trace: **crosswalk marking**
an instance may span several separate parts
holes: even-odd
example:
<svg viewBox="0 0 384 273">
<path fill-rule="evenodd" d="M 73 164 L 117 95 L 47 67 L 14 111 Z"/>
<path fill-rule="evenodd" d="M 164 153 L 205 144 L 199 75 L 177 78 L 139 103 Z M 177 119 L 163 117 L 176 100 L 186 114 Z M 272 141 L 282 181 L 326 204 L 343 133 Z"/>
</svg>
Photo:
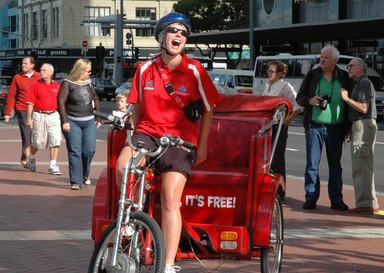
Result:
<svg viewBox="0 0 384 273">
<path fill-rule="evenodd" d="M 297 240 L 304 239 L 328 239 L 332 238 L 337 239 L 351 239 L 364 238 L 368 239 L 379 238 L 384 238 L 384 229 L 377 228 L 377 229 L 364 228 L 342 229 L 332 229 L 310 228 L 305 229 L 284 229 L 284 239 L 293 239 Z M 91 230 L 37 230 L 35 231 L 0 231 L 0 241 L 47 241 L 70 240 L 91 240 Z"/>
</svg>

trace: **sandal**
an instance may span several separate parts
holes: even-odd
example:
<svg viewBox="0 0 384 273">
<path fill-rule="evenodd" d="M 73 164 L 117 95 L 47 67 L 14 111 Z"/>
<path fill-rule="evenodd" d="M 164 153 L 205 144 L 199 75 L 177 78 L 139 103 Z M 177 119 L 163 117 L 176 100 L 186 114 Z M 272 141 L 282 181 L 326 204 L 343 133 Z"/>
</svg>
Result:
<svg viewBox="0 0 384 273">
<path fill-rule="evenodd" d="M 78 184 L 72 184 L 71 186 L 71 190 L 81 190 L 81 186 Z"/>
</svg>

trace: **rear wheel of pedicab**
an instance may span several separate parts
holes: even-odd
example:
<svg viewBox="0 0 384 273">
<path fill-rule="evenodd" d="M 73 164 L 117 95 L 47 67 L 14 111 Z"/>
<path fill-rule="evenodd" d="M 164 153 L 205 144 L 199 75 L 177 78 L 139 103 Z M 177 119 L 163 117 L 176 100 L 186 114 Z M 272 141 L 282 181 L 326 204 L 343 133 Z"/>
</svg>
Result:
<svg viewBox="0 0 384 273">
<path fill-rule="evenodd" d="M 156 221 L 148 215 L 142 212 L 131 213 L 129 224 L 125 226 L 118 250 L 117 259 L 117 265 L 112 269 L 111 264 L 112 252 L 114 244 L 114 239 L 116 232 L 116 220 L 105 230 L 94 250 L 89 266 L 88 273 L 104 272 L 107 273 L 121 273 L 164 272 L 165 264 L 165 248 L 161 230 Z M 138 246 L 135 249 L 132 244 L 136 235 L 138 239 Z"/>
<path fill-rule="evenodd" d="M 261 273 L 280 273 L 282 264 L 283 240 L 283 214 L 281 201 L 278 195 L 275 198 L 273 210 L 271 227 L 270 236 L 270 247 L 261 247 Z"/>
</svg>

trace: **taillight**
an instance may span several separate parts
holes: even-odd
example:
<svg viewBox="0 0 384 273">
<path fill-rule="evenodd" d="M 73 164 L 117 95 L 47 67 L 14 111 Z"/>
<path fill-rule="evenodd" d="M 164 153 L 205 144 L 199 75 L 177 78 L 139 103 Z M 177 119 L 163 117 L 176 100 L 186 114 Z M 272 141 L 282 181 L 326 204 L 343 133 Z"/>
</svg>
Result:
<svg viewBox="0 0 384 273">
<path fill-rule="evenodd" d="M 0 93 L 0 97 L 5 98 L 7 98 L 7 94 L 5 93 Z"/>
</svg>

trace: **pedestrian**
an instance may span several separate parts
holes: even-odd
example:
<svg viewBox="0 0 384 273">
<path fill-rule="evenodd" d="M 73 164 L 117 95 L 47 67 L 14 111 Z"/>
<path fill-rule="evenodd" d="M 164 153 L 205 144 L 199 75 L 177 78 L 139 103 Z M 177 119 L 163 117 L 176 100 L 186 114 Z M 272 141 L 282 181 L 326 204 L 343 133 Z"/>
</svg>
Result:
<svg viewBox="0 0 384 273">
<path fill-rule="evenodd" d="M 95 121 L 93 110 L 99 111 L 99 99 L 90 79 L 92 64 L 88 59 L 78 59 L 75 63 L 67 78 L 61 83 L 58 99 L 58 107 L 61 120 L 62 128 L 66 143 L 68 154 L 69 169 L 71 190 L 80 190 L 83 185 L 91 185 L 90 176 L 90 167 L 96 148 L 96 129 L 102 125 L 99 120 Z"/>
<path fill-rule="evenodd" d="M 128 114 L 128 107 L 131 105 L 127 102 L 128 94 L 129 93 L 121 92 L 115 98 L 116 102 L 117 110 L 113 110 L 112 113 L 113 116 L 123 117 Z"/>
<path fill-rule="evenodd" d="M 325 145 L 329 171 L 328 186 L 328 193 L 331 203 L 331 208 L 337 210 L 348 210 L 348 206 L 344 203 L 342 191 L 343 185 L 341 160 L 343 143 L 350 127 L 350 123 L 348 119 L 348 105 L 341 99 L 340 89 L 343 88 L 350 91 L 351 83 L 348 73 L 340 68 L 336 65 L 340 54 L 338 50 L 332 45 L 327 45 L 321 49 L 320 63 L 319 67 L 308 72 L 303 81 L 297 95 L 297 101 L 304 109 L 304 113 L 303 124 L 305 129 L 306 147 L 305 190 L 305 202 L 302 209 L 316 209 L 316 204 L 320 195 L 320 186 L 319 167 L 323 146 Z"/>
<path fill-rule="evenodd" d="M 207 140 L 213 113 L 213 108 L 221 99 L 207 72 L 199 61 L 190 58 L 183 52 L 187 38 L 191 31 L 190 20 L 183 15 L 175 12 L 171 12 L 160 19 L 155 27 L 154 35 L 160 46 L 160 54 L 140 65 L 134 77 L 132 87 L 127 101 L 133 104 L 133 113 L 131 117 L 135 130 L 132 137 L 134 143 L 141 139 L 149 149 L 157 145 L 161 136 L 168 134 L 179 136 L 183 139 L 197 145 L 197 150 L 189 152 L 175 147 L 169 149 L 162 157 L 163 165 L 169 167 L 162 172 L 161 200 L 162 220 L 162 230 L 166 247 L 166 273 L 172 273 L 180 270 L 179 266 L 174 266 L 180 238 L 182 225 L 180 209 L 181 196 L 192 166 L 202 163 L 206 159 L 207 153 Z M 127 144 L 121 152 L 116 165 L 118 186 L 121 186 L 122 167 L 128 163 L 132 153 L 130 148 Z M 197 131 L 196 119 L 202 113 L 199 135 Z M 195 107 L 200 103 L 201 107 Z M 192 108 L 196 110 L 189 112 Z"/>
<path fill-rule="evenodd" d="M 11 111 L 15 108 L 19 126 L 22 143 L 22 151 L 20 161 L 20 163 L 23 167 L 28 168 L 27 163 L 30 154 L 30 150 L 31 128 L 27 126 L 27 106 L 26 102 L 30 89 L 34 82 L 41 78 L 39 72 L 35 71 L 35 60 L 32 56 L 28 56 L 23 58 L 22 63 L 22 71 L 16 75 L 13 79 L 8 93 L 5 114 L 4 116 L 5 122 L 9 122 L 10 116 Z"/>
<path fill-rule="evenodd" d="M 34 83 L 31 87 L 27 101 L 27 126 L 32 129 L 31 138 L 30 153 L 28 163 L 28 168 L 35 173 L 36 169 L 36 162 L 35 155 L 39 149 L 44 149 L 49 148 L 50 152 L 50 165 L 48 171 L 49 174 L 56 175 L 61 175 L 61 171 L 57 165 L 57 158 L 62 137 L 61 130 L 60 117 L 57 108 L 57 99 L 60 87 L 60 86 L 57 82 L 52 80 L 54 72 L 54 68 L 50 63 L 46 63 L 41 66 L 40 73 L 41 78 Z"/>
<path fill-rule="evenodd" d="M 283 201 L 286 195 L 286 170 L 285 153 L 288 136 L 288 127 L 296 116 L 302 111 L 302 107 L 296 102 L 296 97 L 297 93 L 289 82 L 284 81 L 284 78 L 288 71 L 286 64 L 280 61 L 272 61 L 268 63 L 268 79 L 262 96 L 280 96 L 292 101 L 293 108 L 291 112 L 287 114 L 284 120 L 277 142 L 271 165 L 271 172 L 282 175 L 284 182 L 283 187 L 278 187 L 278 194 Z M 275 138 L 278 131 L 279 125 L 274 125 L 272 129 L 272 137 Z"/>
<path fill-rule="evenodd" d="M 372 83 L 366 76 L 367 65 L 361 58 L 355 57 L 349 63 L 347 67 L 350 78 L 355 82 L 350 97 L 346 89 L 341 90 L 342 99 L 349 105 L 349 118 L 352 122 L 351 133 L 351 144 L 352 174 L 354 184 L 355 202 L 356 207 L 348 211 L 352 213 L 364 213 L 373 214 L 379 210 L 379 207 L 375 190 L 374 173 L 374 149 L 377 131 L 377 127 L 376 120 L 377 116 L 375 98 L 375 90 Z"/>
</svg>

